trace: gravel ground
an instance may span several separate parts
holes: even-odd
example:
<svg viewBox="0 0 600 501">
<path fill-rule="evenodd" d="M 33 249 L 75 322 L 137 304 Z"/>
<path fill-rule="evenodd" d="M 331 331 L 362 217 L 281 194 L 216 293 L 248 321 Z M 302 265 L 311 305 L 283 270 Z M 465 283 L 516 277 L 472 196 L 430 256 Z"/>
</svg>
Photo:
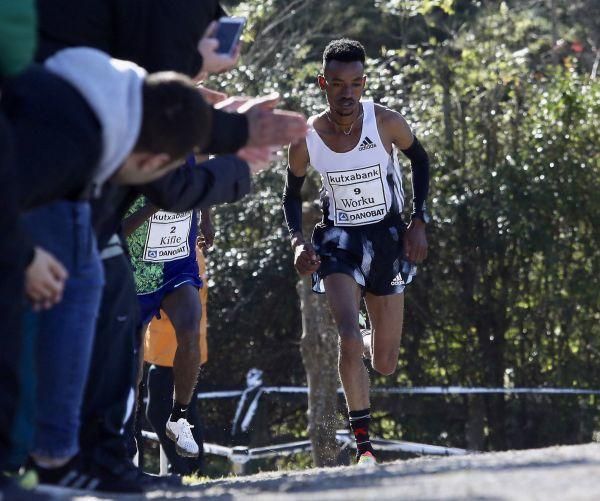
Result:
<svg viewBox="0 0 600 501">
<path fill-rule="evenodd" d="M 264 473 L 250 476 L 211 481 L 179 490 L 150 492 L 144 496 L 118 496 L 124 500 L 172 499 L 177 500 L 197 499 L 220 501 L 291 501 L 419 500 L 600 500 L 600 443 L 587 445 L 554 447 L 541 449 L 479 454 L 439 458 L 421 458 L 384 464 L 369 468 L 346 467 L 288 472 Z M 84 495 L 69 499 L 83 500 L 100 499 L 117 499 L 113 497 L 93 497 Z"/>
</svg>

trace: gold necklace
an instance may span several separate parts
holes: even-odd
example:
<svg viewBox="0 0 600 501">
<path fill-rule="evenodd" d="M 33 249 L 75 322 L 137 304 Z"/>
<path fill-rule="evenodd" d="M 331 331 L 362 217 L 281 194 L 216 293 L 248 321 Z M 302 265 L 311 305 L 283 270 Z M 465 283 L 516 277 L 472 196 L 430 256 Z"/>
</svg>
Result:
<svg viewBox="0 0 600 501">
<path fill-rule="evenodd" d="M 331 118 L 331 114 L 329 110 L 327 112 L 327 116 L 328 120 L 338 128 L 344 135 L 349 136 L 351 133 L 354 126 L 357 122 L 362 116 L 363 116 L 364 112 L 361 108 L 361 113 L 357 116 L 350 126 L 347 133 L 341 126 Z"/>
</svg>

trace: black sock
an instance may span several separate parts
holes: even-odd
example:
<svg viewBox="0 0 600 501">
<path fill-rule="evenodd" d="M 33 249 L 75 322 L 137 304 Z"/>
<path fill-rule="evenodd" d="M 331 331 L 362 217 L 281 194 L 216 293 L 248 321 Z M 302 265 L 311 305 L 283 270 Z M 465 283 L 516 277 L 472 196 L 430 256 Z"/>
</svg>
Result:
<svg viewBox="0 0 600 501">
<path fill-rule="evenodd" d="M 175 422 L 182 418 L 187 419 L 187 415 L 188 405 L 182 405 L 175 401 L 174 400 L 171 414 L 169 420 Z"/>
<path fill-rule="evenodd" d="M 357 449 L 357 459 L 366 451 L 373 453 L 373 449 L 369 437 L 369 425 L 371 417 L 370 414 L 370 408 L 354 411 L 349 411 L 349 415 L 350 425 L 355 437 Z"/>
</svg>

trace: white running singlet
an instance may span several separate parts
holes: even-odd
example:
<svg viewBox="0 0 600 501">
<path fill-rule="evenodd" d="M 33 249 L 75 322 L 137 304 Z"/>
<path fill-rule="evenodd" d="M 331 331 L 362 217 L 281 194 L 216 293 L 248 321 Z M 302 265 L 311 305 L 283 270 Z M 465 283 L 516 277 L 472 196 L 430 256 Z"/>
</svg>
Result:
<svg viewBox="0 0 600 501">
<path fill-rule="evenodd" d="M 361 101 L 363 109 L 363 122 L 361 136 L 355 147 L 350 151 L 343 153 L 334 152 L 326 145 L 313 126 L 314 116 L 308 122 L 310 127 L 306 140 L 310 163 L 321 175 L 322 182 L 321 199 L 324 215 L 336 226 L 357 226 L 374 223 L 383 220 L 394 204 L 401 213 L 404 203 L 404 195 L 400 167 L 397 157 L 396 147 L 392 146 L 392 151 L 389 155 L 381 140 L 376 122 L 374 102 L 369 101 Z"/>
</svg>

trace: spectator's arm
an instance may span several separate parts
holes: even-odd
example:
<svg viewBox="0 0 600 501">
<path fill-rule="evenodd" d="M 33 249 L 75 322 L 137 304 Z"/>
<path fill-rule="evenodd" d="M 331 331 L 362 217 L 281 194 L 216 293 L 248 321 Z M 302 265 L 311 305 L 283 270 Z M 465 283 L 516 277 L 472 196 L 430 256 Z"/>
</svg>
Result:
<svg viewBox="0 0 600 501">
<path fill-rule="evenodd" d="M 139 187 L 139 191 L 143 194 L 155 205 L 165 210 L 177 212 L 206 208 L 218 204 L 235 202 L 250 192 L 251 187 L 249 166 L 246 162 L 233 155 L 227 155 L 210 160 L 194 166 L 185 165 L 151 183 Z"/>
<path fill-rule="evenodd" d="M 246 145 L 249 137 L 248 120 L 245 115 L 236 113 L 231 113 L 213 108 L 212 115 L 212 126 L 210 142 L 206 147 L 203 152 L 213 154 L 227 154 L 236 152 Z"/>
</svg>

